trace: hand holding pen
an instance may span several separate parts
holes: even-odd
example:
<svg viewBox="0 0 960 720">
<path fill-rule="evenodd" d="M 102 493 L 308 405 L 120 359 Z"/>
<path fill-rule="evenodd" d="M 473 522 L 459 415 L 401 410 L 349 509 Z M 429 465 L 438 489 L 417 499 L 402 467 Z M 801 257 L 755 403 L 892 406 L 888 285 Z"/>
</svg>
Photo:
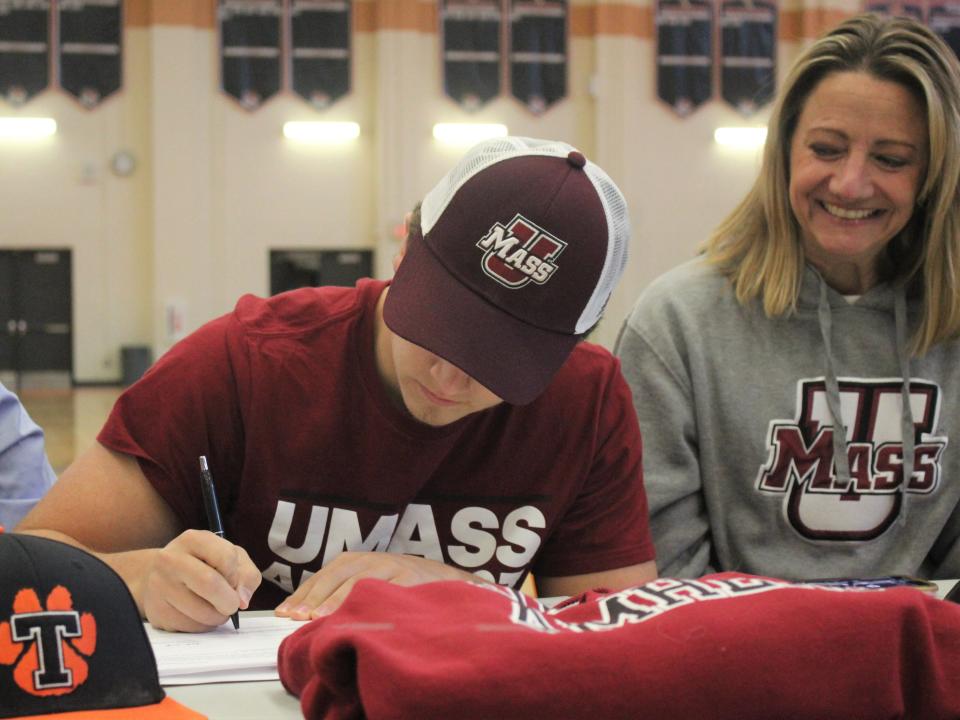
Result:
<svg viewBox="0 0 960 720">
<path fill-rule="evenodd" d="M 225 539 L 219 507 L 212 476 L 206 456 L 202 454 L 199 458 L 201 473 L 201 486 L 209 530 L 220 537 Z M 231 616 L 231 620 L 235 629 L 239 629 L 239 612 L 234 612 Z"/>
</svg>

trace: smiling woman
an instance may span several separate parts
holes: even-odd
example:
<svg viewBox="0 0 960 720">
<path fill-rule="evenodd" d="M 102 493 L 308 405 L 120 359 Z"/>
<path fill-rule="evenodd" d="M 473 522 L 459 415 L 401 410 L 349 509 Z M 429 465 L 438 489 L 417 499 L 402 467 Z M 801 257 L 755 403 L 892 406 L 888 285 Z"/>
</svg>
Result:
<svg viewBox="0 0 960 720">
<path fill-rule="evenodd" d="M 790 169 L 790 203 L 801 233 L 805 258 L 819 271 L 828 284 L 846 294 L 861 294 L 879 282 L 879 257 L 892 238 L 904 228 L 914 211 L 928 156 L 924 108 L 909 89 L 898 83 L 881 80 L 865 72 L 840 72 L 826 77 L 808 97 L 791 142 Z"/>
<path fill-rule="evenodd" d="M 848 20 L 811 45 L 788 73 L 771 115 L 761 171 L 753 189 L 704 244 L 704 256 L 666 274 L 644 292 L 622 330 L 617 347 L 644 433 L 644 465 L 660 574 L 686 578 L 714 570 L 734 570 L 790 578 L 855 577 L 902 574 L 942 577 L 960 576 L 960 484 L 946 481 L 960 475 L 960 454 L 946 450 L 960 436 L 960 416 L 953 409 L 960 395 L 960 67 L 954 54 L 928 27 L 908 19 L 864 15 Z"/>
</svg>

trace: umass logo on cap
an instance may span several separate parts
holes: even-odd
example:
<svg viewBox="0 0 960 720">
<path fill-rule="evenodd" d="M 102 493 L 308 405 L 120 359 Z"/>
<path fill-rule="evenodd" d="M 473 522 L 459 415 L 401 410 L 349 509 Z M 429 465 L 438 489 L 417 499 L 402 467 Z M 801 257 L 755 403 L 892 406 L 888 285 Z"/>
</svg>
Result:
<svg viewBox="0 0 960 720">
<path fill-rule="evenodd" d="M 496 223 L 476 245 L 484 252 L 481 262 L 484 273 L 506 287 L 516 289 L 533 282 L 541 285 L 547 282 L 557 271 L 556 259 L 568 245 L 518 213 L 506 226 Z"/>
</svg>

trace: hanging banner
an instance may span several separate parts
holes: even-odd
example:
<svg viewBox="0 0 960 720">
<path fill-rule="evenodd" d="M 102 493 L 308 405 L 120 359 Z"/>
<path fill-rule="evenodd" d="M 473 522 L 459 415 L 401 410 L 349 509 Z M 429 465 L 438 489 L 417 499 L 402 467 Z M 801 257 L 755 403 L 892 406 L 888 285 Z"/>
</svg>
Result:
<svg viewBox="0 0 960 720">
<path fill-rule="evenodd" d="M 234 98 L 247 110 L 255 110 L 281 89 L 281 21 L 283 13 L 283 0 L 220 0 L 218 10 L 220 33 L 221 67 L 221 87 L 226 93 Z"/>
<path fill-rule="evenodd" d="M 659 98 L 669 104 L 680 117 L 687 116 L 713 96 L 713 9 L 710 0 L 658 0 L 656 8 L 657 52 L 657 93 Z"/>
<path fill-rule="evenodd" d="M 920 21 L 924 21 L 924 10 L 922 2 L 905 0 L 894 0 L 885 2 L 867 2 L 864 6 L 864 12 L 869 12 L 888 17 L 899 16 L 908 16 Z"/>
<path fill-rule="evenodd" d="M 721 94 L 724 100 L 744 115 L 751 115 L 773 99 L 776 81 L 777 27 L 777 8 L 775 3 L 762 0 L 725 0 L 720 6 L 721 46 Z"/>
<path fill-rule="evenodd" d="M 347 0 L 293 0 L 291 7 L 290 29 L 291 43 L 291 82 L 293 91 L 319 109 L 325 108 L 349 92 L 351 69 L 351 3 Z"/>
<path fill-rule="evenodd" d="M 500 93 L 501 61 L 501 22 L 502 16 L 500 0 L 442 0 L 440 18 L 441 25 L 444 92 L 468 111 L 477 110 Z"/>
<path fill-rule="evenodd" d="M 931 2 L 928 11 L 928 23 L 931 29 L 942 37 L 953 50 L 956 55 L 960 58 L 960 6 L 955 2 Z"/>
<path fill-rule="evenodd" d="M 542 114 L 555 102 L 565 97 L 567 92 L 567 0 L 511 0 L 510 21 L 510 67 L 511 93 L 536 115 Z"/>
<path fill-rule="evenodd" d="M 48 35 L 50 4 L 49 0 L 0 0 L 0 93 L 11 105 L 20 106 L 49 85 L 49 52 Z"/>
<path fill-rule="evenodd" d="M 77 99 L 85 108 L 94 108 L 121 87 L 122 69 L 122 15 L 121 0 L 60 0 L 57 4 L 57 26 L 58 30 L 57 57 L 59 84 L 68 93 Z"/>
</svg>

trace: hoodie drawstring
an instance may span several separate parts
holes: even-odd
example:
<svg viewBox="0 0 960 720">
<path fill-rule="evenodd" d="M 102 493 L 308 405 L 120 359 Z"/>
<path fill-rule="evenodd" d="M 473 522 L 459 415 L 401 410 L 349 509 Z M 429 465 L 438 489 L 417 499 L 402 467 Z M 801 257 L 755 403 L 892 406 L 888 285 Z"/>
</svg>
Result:
<svg viewBox="0 0 960 720">
<path fill-rule="evenodd" d="M 833 451 L 836 474 L 840 485 L 849 485 L 851 478 L 847 451 L 846 430 L 842 417 L 838 380 L 835 372 L 832 348 L 832 314 L 827 297 L 827 284 L 820 278 L 820 290 L 818 308 L 819 325 L 825 351 L 825 384 L 827 405 L 833 420 Z"/>
<path fill-rule="evenodd" d="M 903 483 L 900 488 L 901 504 L 898 523 L 904 526 L 907 516 L 907 486 L 912 476 L 915 465 L 915 428 L 911 403 L 910 380 L 910 359 L 907 344 L 907 321 L 905 287 L 899 284 L 895 289 L 894 309 L 896 353 L 902 381 L 901 398 L 901 419 Z M 827 286 L 821 277 L 818 310 L 819 325 L 825 351 L 825 384 L 827 405 L 833 420 L 833 445 L 835 470 L 839 486 L 849 485 L 851 479 L 847 449 L 846 429 L 843 423 L 838 379 L 835 371 L 832 347 L 832 313 L 827 296 Z"/>
<path fill-rule="evenodd" d="M 894 308 L 897 354 L 902 382 L 901 396 L 902 400 L 901 420 L 903 479 L 901 490 L 902 505 L 899 520 L 900 525 L 905 525 L 907 517 L 908 484 L 912 478 L 915 463 L 915 428 L 911 402 L 910 379 L 910 359 L 907 344 L 907 327 L 906 296 L 905 287 L 901 284 L 895 288 Z"/>
</svg>

